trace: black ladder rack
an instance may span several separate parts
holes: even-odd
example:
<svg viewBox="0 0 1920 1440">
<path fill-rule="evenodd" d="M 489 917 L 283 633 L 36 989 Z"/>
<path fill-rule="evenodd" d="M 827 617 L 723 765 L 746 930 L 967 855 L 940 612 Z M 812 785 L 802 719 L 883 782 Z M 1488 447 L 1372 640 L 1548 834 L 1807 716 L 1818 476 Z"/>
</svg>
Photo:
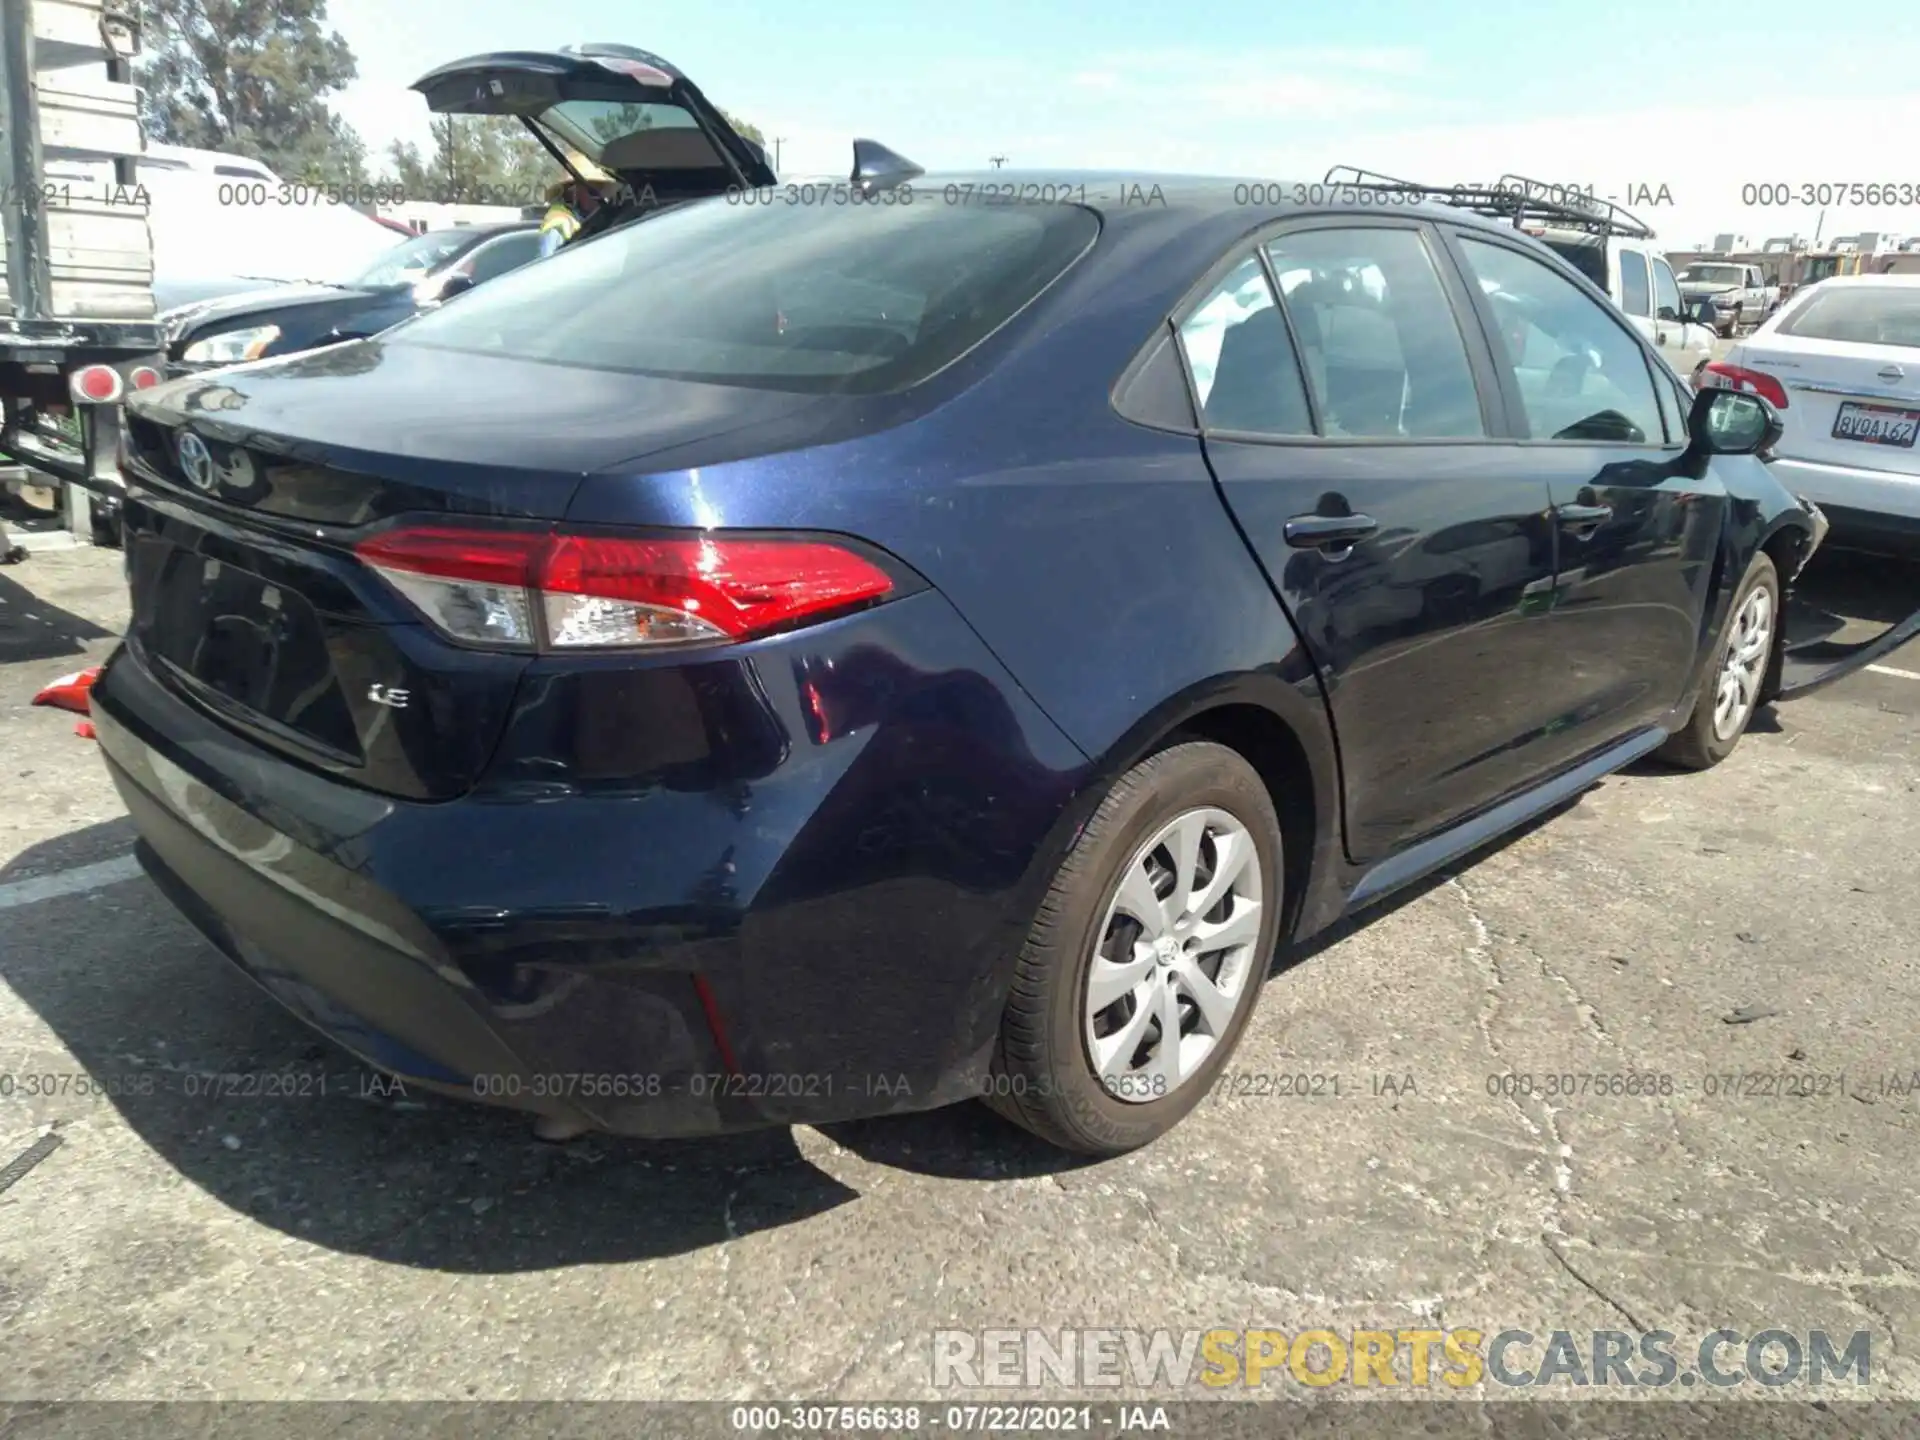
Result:
<svg viewBox="0 0 1920 1440">
<path fill-rule="evenodd" d="M 1326 174 L 1323 183 L 1416 195 L 1493 218 L 1506 219 L 1517 229 L 1533 224 L 1636 239 L 1654 238 L 1652 228 L 1618 204 L 1510 173 L 1491 186 L 1427 185 L 1352 166 L 1333 166 Z"/>
</svg>

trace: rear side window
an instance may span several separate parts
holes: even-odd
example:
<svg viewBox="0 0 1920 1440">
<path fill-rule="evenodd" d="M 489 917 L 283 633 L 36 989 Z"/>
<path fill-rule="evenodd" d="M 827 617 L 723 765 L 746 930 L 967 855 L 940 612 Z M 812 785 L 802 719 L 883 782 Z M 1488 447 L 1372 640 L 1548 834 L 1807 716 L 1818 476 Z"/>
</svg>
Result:
<svg viewBox="0 0 1920 1440">
<path fill-rule="evenodd" d="M 1778 333 L 1810 339 L 1920 349 L 1920 288 L 1890 285 L 1828 286 L 1812 290 L 1802 304 L 1789 311 L 1777 326 Z"/>
<path fill-rule="evenodd" d="M 1258 259 L 1249 255 L 1200 303 L 1180 327 L 1180 337 L 1206 426 L 1211 429 L 1270 435 L 1312 435 L 1313 429 L 1305 393 L 1286 327 Z"/>
<path fill-rule="evenodd" d="M 598 369 L 806 393 L 881 393 L 917 384 L 972 348 L 1032 301 L 1094 243 L 1100 226 L 1093 212 L 1075 206 L 1015 203 L 956 206 L 906 199 L 839 206 L 799 203 L 775 197 L 754 205 L 710 198 L 627 224 L 518 270 L 392 332 L 389 341 Z"/>
<path fill-rule="evenodd" d="M 1622 250 L 1619 255 L 1622 284 L 1622 308 L 1630 315 L 1645 317 L 1651 315 L 1650 280 L 1645 257 L 1636 251 Z"/>
<path fill-rule="evenodd" d="M 1479 437 L 1485 434 L 1478 396 L 1456 317 L 1420 235 L 1409 229 L 1306 230 L 1280 237 L 1267 246 L 1327 437 L 1398 439 Z"/>
</svg>

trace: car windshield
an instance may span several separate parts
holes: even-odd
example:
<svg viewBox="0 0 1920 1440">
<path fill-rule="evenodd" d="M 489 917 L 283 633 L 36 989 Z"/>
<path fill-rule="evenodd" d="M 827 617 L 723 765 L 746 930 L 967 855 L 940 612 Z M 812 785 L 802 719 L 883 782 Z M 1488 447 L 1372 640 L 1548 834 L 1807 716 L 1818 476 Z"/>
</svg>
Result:
<svg viewBox="0 0 1920 1440">
<path fill-rule="evenodd" d="M 1744 272 L 1737 266 L 1706 265 L 1688 267 L 1679 274 L 1678 279 L 1683 282 L 1738 285 L 1744 281 Z"/>
<path fill-rule="evenodd" d="M 352 288 L 379 289 L 411 284 L 423 278 L 465 248 L 474 238 L 472 231 L 443 231 L 427 233 L 399 243 L 344 283 Z"/>
<path fill-rule="evenodd" d="M 1808 339 L 1920 349 L 1920 287 L 1885 285 L 1825 286 L 1811 292 L 1803 304 L 1790 312 L 1778 327 L 1779 333 Z"/>
<path fill-rule="evenodd" d="M 1091 210 L 1065 205 L 1014 203 L 957 206 L 883 198 L 870 203 L 831 207 L 773 196 L 758 205 L 702 200 L 620 228 L 517 271 L 392 333 L 389 341 L 590 368 L 809 393 L 877 393 L 915 385 L 973 347 L 1036 297 L 1094 242 L 1100 224 Z"/>
</svg>

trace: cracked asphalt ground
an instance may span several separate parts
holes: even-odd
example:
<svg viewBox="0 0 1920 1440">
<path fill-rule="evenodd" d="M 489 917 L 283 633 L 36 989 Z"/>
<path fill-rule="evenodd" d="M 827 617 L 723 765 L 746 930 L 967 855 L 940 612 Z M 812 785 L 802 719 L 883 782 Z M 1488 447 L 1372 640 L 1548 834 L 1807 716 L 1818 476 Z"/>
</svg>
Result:
<svg viewBox="0 0 1920 1440">
<path fill-rule="evenodd" d="M 0 1197 L 0 1398 L 930 1398 L 935 1328 L 1475 1326 L 1482 1329 L 1871 1330 L 1874 1395 L 1920 1398 L 1920 1223 L 1910 1189 L 1920 1162 L 1919 1097 L 1899 1092 L 1920 1063 L 1918 678 L 1868 673 L 1766 716 L 1727 765 L 1700 777 L 1639 768 L 1275 975 L 1233 1067 L 1242 1075 L 1337 1075 L 1338 1094 L 1221 1096 L 1144 1153 L 1101 1165 L 1067 1162 L 972 1105 L 915 1117 L 706 1142 L 538 1144 L 517 1116 L 390 1093 L 251 989 L 129 867 L 132 834 L 95 754 L 62 713 L 27 708 L 35 686 L 105 653 L 125 615 L 116 553 L 77 550 L 0 573 L 0 1071 L 158 1082 L 153 1094 L 0 1098 L 0 1166 L 53 1126 L 63 1143 Z M 1871 618 L 1920 586 L 1916 572 L 1831 554 L 1812 583 L 1834 609 Z M 1670 1076 L 1671 1094 L 1504 1095 L 1497 1076 Z M 1707 1094 L 1708 1077 L 1780 1072 L 1845 1078 L 1807 1096 Z M 195 1076 L 308 1076 L 298 1099 L 193 1096 Z M 1920 676 L 1920 645 L 1887 663 Z"/>
</svg>

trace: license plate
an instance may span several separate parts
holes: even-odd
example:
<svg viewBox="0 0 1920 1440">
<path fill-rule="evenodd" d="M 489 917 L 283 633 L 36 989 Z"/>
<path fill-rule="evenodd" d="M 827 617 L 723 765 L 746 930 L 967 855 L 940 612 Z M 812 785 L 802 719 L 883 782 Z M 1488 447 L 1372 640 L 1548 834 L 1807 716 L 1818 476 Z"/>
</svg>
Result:
<svg viewBox="0 0 1920 1440">
<path fill-rule="evenodd" d="M 1846 402 L 1841 404 L 1831 433 L 1832 438 L 1899 448 L 1913 448 L 1920 430 L 1920 409 L 1887 407 Z"/>
</svg>

